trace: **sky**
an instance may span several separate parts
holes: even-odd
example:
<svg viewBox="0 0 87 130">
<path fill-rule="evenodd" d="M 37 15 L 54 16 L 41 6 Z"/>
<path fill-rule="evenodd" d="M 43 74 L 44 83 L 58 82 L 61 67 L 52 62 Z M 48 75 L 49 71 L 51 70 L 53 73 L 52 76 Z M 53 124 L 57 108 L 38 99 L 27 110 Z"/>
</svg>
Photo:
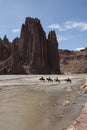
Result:
<svg viewBox="0 0 87 130">
<path fill-rule="evenodd" d="M 47 36 L 50 30 L 55 30 L 58 42 L 59 49 L 78 50 L 87 47 L 87 0 L 0 0 L 0 36 L 3 40 L 4 35 L 6 35 L 11 42 L 15 37 L 20 36 L 21 27 L 24 22 L 25 22 L 25 18 L 28 17 L 36 18 L 40 19 L 42 26 Z"/>
</svg>

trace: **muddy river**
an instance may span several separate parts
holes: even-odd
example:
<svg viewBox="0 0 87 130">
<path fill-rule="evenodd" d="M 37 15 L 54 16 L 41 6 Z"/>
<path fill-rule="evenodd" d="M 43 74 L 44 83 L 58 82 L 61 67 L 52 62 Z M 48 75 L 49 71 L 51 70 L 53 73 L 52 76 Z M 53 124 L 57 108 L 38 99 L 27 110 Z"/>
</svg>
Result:
<svg viewBox="0 0 87 130">
<path fill-rule="evenodd" d="M 61 82 L 54 82 L 56 81 L 51 82 L 43 81 L 42 82 L 38 79 L 42 76 L 40 75 L 4 75 L 0 76 L 0 130 L 62 130 L 72 123 L 75 118 L 80 114 L 80 112 L 84 105 L 87 100 L 87 96 L 81 92 L 79 88 L 83 83 L 85 81 L 83 81 L 86 76 L 87 75 L 53 75 L 49 76 L 53 79 L 57 77 L 59 78 Z M 71 83 L 65 82 L 65 78 L 69 77 L 72 81 Z M 45 75 L 44 77 L 45 79 L 50 75 Z"/>
</svg>

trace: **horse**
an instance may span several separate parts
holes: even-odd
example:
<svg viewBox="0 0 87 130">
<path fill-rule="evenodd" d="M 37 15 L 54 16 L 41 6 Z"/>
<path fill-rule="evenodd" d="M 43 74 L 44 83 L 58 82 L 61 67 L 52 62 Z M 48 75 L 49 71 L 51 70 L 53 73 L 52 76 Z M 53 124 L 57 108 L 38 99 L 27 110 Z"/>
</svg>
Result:
<svg viewBox="0 0 87 130">
<path fill-rule="evenodd" d="M 55 79 L 54 80 L 54 81 L 59 82 L 61 81 L 57 78 Z"/>
<path fill-rule="evenodd" d="M 44 81 L 46 80 L 42 77 L 38 80 Z"/>
<path fill-rule="evenodd" d="M 48 81 L 49 82 L 53 82 L 53 81 L 50 77 L 45 79 Z"/>
<path fill-rule="evenodd" d="M 70 82 L 71 84 L 71 80 L 72 79 L 68 78 L 64 80 L 67 82 Z"/>
</svg>

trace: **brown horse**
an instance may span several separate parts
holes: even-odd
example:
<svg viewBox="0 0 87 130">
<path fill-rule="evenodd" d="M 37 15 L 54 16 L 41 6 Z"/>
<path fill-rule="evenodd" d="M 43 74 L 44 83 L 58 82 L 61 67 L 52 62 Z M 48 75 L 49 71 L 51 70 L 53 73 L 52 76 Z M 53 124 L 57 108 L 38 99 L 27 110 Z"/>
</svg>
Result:
<svg viewBox="0 0 87 130">
<path fill-rule="evenodd" d="M 61 81 L 57 78 L 55 79 L 54 80 L 54 81 L 59 82 Z"/>
<path fill-rule="evenodd" d="M 42 77 L 38 80 L 44 81 L 46 80 Z"/>
<path fill-rule="evenodd" d="M 53 81 L 50 77 L 45 79 L 48 81 L 49 82 L 53 82 Z"/>
<path fill-rule="evenodd" d="M 71 83 L 72 82 L 70 78 L 65 79 L 66 82 L 70 82 Z"/>
</svg>

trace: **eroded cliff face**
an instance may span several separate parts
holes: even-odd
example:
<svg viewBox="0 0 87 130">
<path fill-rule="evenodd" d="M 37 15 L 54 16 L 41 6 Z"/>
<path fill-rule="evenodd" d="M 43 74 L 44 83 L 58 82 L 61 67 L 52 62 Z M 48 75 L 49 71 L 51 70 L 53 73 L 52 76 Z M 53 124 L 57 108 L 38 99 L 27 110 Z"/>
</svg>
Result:
<svg viewBox="0 0 87 130">
<path fill-rule="evenodd" d="M 56 37 L 55 31 L 51 31 L 48 35 L 48 39 L 47 40 L 46 35 L 42 27 L 39 19 L 35 18 L 28 18 L 30 17 L 26 18 L 25 22 L 22 26 L 20 37 L 21 38 L 17 38 L 14 40 L 9 48 L 11 49 L 11 53 L 7 56 L 8 57 L 2 60 L 4 60 L 3 63 L 5 67 L 5 71 L 0 72 L 0 74 L 6 74 L 4 73 L 12 74 L 25 73 L 32 74 L 30 73 L 37 74 L 43 74 L 54 73 L 58 73 L 60 74 L 59 60 L 58 57 L 58 43 Z M 1 62 L 2 58 L 1 57 L 0 63 L 2 64 Z M 2 48 L 1 52 L 2 50 L 1 55 L 3 51 L 3 49 Z M 6 63 L 4 62 L 9 61 Z M 6 52 L 5 55 L 7 55 Z M 5 40 L 6 42 L 6 37 Z M 1 68 L 0 71 L 2 68 L 1 66 Z M 4 42 L 3 43 L 4 45 Z"/>
<path fill-rule="evenodd" d="M 1 38 L 0 41 L 0 61 L 3 61 L 7 59 L 11 54 L 10 44 L 8 40 L 7 42 L 4 38 L 3 41 Z"/>
<path fill-rule="evenodd" d="M 26 18 L 25 24 L 22 25 L 21 35 L 20 40 L 21 38 L 22 43 L 21 43 L 23 48 L 22 48 L 21 52 L 22 50 L 21 54 L 23 55 L 21 55 L 23 63 L 24 64 L 26 64 L 24 65 L 28 67 L 26 68 L 29 68 L 30 73 L 46 73 L 48 72 L 48 68 L 47 53 L 47 42 L 45 33 L 41 25 L 39 20 L 38 19 Z"/>
<path fill-rule="evenodd" d="M 11 48 L 10 43 L 6 36 L 5 36 L 3 40 L 1 38 L 0 41 L 0 74 L 7 74 L 7 71 L 9 71 L 9 67 L 8 69 L 9 64 L 8 66 L 9 60 L 8 59 L 10 58 L 11 54 Z"/>
<path fill-rule="evenodd" d="M 47 50 L 48 56 L 48 61 L 49 67 L 51 72 L 54 73 L 59 72 L 60 73 L 59 59 L 58 45 L 57 39 L 56 36 L 55 31 L 50 31 L 48 35 L 48 44 L 47 42 L 48 46 L 48 52 Z"/>
<path fill-rule="evenodd" d="M 76 74 L 80 73 L 78 74 L 83 73 L 87 73 L 87 48 L 84 49 L 79 51 L 62 50 L 59 50 L 60 58 L 60 63 L 61 73 L 66 74 L 75 74 L 76 72 Z"/>
<path fill-rule="evenodd" d="M 21 60 L 19 51 L 18 47 L 16 43 L 17 43 L 17 39 L 14 39 L 11 47 L 12 47 L 12 52 L 10 58 L 10 68 L 9 73 L 12 74 L 20 74 L 24 73 L 24 71 Z"/>
</svg>

